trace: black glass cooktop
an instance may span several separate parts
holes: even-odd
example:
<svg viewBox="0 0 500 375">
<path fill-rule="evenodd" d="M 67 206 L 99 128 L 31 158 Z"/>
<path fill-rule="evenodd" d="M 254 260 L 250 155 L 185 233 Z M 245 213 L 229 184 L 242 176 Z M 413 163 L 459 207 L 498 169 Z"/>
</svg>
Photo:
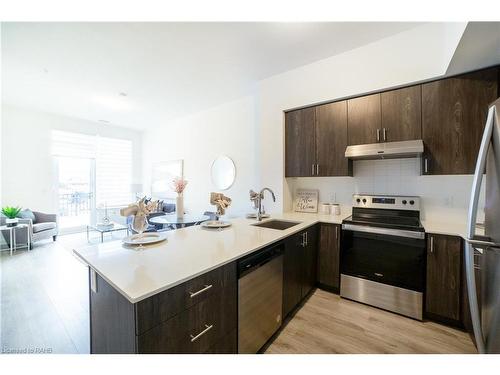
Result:
<svg viewBox="0 0 500 375">
<path fill-rule="evenodd" d="M 353 214 L 342 222 L 359 225 L 365 225 L 398 229 L 421 231 L 425 231 L 420 222 L 419 211 L 414 211 L 383 209 L 353 208 Z"/>
</svg>

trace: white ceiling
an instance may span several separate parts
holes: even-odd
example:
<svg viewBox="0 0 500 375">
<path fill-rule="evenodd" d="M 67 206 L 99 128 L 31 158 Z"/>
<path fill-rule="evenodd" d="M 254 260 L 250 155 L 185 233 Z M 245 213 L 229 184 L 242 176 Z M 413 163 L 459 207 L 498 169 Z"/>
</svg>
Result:
<svg viewBox="0 0 500 375">
<path fill-rule="evenodd" d="M 7 103 L 94 121 L 105 120 L 112 124 L 139 129 L 162 125 L 170 119 L 196 112 L 251 93 L 256 82 L 262 79 L 375 41 L 420 25 L 419 23 L 3 23 L 1 36 L 2 46 L 2 100 Z"/>
</svg>

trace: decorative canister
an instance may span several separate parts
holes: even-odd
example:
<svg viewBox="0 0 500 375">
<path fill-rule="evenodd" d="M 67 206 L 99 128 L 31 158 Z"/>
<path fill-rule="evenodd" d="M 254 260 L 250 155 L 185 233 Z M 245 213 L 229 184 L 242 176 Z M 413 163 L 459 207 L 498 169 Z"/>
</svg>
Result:
<svg viewBox="0 0 500 375">
<path fill-rule="evenodd" d="M 320 213 L 323 214 L 330 214 L 330 203 L 321 203 L 320 206 Z"/>
<path fill-rule="evenodd" d="M 340 205 L 338 204 L 331 204 L 331 209 L 330 211 L 331 215 L 339 215 L 341 214 Z"/>
</svg>

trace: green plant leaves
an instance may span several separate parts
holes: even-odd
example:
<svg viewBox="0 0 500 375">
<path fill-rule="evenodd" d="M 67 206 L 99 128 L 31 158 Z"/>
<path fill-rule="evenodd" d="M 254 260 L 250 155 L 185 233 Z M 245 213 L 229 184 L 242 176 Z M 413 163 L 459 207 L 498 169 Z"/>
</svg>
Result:
<svg viewBox="0 0 500 375">
<path fill-rule="evenodd" d="M 21 207 L 16 207 L 6 206 L 2 208 L 2 212 L 7 218 L 12 219 L 16 218 L 20 211 L 21 211 Z"/>
</svg>

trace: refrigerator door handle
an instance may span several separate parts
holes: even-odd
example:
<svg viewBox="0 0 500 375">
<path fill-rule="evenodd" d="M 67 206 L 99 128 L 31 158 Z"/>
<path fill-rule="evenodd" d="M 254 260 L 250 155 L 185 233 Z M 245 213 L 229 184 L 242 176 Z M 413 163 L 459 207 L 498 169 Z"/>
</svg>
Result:
<svg viewBox="0 0 500 375">
<path fill-rule="evenodd" d="M 500 244 L 493 242 L 483 240 L 471 239 L 467 239 L 466 242 L 473 246 L 472 247 L 481 249 L 488 248 L 499 248 L 500 246 Z"/>
<path fill-rule="evenodd" d="M 467 229 L 467 239 L 465 247 L 465 259 L 466 277 L 469 300 L 470 312 L 477 348 L 480 354 L 485 353 L 485 344 L 482 332 L 477 296 L 474 266 L 474 249 L 471 243 L 474 240 L 479 197 L 483 175 L 485 171 L 487 155 L 493 132 L 495 114 L 496 108 L 492 105 L 489 109 L 485 127 L 476 164 L 469 206 Z"/>
</svg>

